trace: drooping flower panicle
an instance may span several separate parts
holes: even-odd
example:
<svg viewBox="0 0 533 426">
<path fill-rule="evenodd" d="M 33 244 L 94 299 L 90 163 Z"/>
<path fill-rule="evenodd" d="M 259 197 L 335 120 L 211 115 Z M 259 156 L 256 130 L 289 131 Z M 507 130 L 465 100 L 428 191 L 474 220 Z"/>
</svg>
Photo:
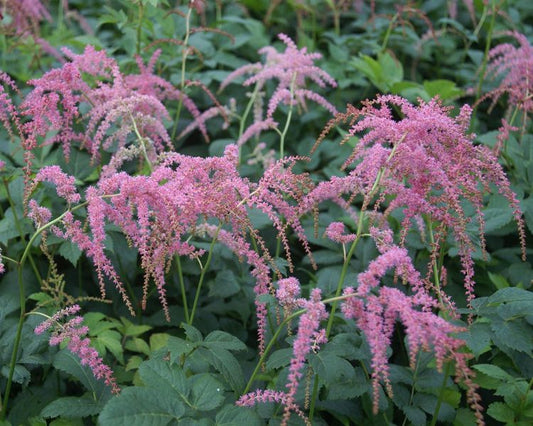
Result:
<svg viewBox="0 0 533 426">
<path fill-rule="evenodd" d="M 89 330 L 87 326 L 83 326 L 83 316 L 76 315 L 81 309 L 79 305 L 72 305 L 57 312 L 51 317 L 44 321 L 34 329 L 36 334 L 41 334 L 52 328 L 52 333 L 49 342 L 53 347 L 67 341 L 68 350 L 79 357 L 82 365 L 87 365 L 91 370 L 97 379 L 103 379 L 106 384 L 110 387 L 113 393 L 118 394 L 120 390 L 112 371 L 103 361 L 97 350 L 90 346 L 91 341 L 87 336 Z M 67 320 L 63 320 L 69 317 L 73 317 Z"/>
</svg>

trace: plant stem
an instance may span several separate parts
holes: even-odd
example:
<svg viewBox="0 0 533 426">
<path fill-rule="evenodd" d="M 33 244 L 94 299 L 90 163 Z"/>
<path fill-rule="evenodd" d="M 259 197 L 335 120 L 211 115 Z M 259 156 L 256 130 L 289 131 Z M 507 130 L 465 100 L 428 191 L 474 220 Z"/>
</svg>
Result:
<svg viewBox="0 0 533 426">
<path fill-rule="evenodd" d="M 273 347 L 283 328 L 287 324 L 293 319 L 302 314 L 307 310 L 303 309 L 298 311 L 297 311 L 292 314 L 284 319 L 280 324 L 266 347 L 257 364 L 245 388 L 242 393 L 243 395 L 247 393 L 250 389 L 260 368 L 264 364 L 267 355 Z"/>
<path fill-rule="evenodd" d="M 292 116 L 293 110 L 293 105 L 295 86 L 296 76 L 295 72 L 292 77 L 290 88 L 290 93 L 289 110 L 287 115 L 287 119 L 283 130 L 280 135 L 280 159 L 284 159 L 284 150 L 285 138 L 288 131 Z"/>
<path fill-rule="evenodd" d="M 189 315 L 188 304 L 186 294 L 182 268 L 181 264 L 181 260 L 179 255 L 175 255 L 175 259 L 177 267 L 181 293 L 184 309 L 184 314 L 186 323 L 190 325 L 190 319 Z"/>
<path fill-rule="evenodd" d="M 181 79 L 180 84 L 180 93 L 181 95 L 179 100 L 175 118 L 174 119 L 174 124 L 171 135 L 171 141 L 175 138 L 176 133 L 183 103 L 183 97 L 185 96 L 183 92 L 185 87 L 185 81 L 186 63 L 189 50 L 188 47 L 188 43 L 190 35 L 190 19 L 193 7 L 189 6 L 185 21 L 185 36 L 182 47 Z"/>
<path fill-rule="evenodd" d="M 223 224 L 220 224 L 217 229 L 212 239 L 209 249 L 208 255 L 205 263 L 202 267 L 200 276 L 196 292 L 189 320 L 188 319 L 187 324 L 192 325 L 194 318 L 197 306 L 202 285 L 203 285 L 204 279 L 212 258 L 213 251 L 214 245 L 217 240 L 218 235 Z"/>
<path fill-rule="evenodd" d="M 140 55 L 141 49 L 142 26 L 142 25 L 144 13 L 144 6 L 141 0 L 138 2 L 139 8 L 139 21 L 137 26 L 136 37 L 137 38 L 136 43 L 136 51 L 137 55 Z"/>
<path fill-rule="evenodd" d="M 492 36 L 494 28 L 496 16 L 496 1 L 494 0 L 491 3 L 491 19 L 489 23 L 489 26 L 486 40 L 483 60 L 479 75 L 480 75 L 476 93 L 476 105 L 479 100 L 481 96 L 482 85 L 484 81 L 486 69 L 487 68 L 489 52 L 492 40 Z"/>
<path fill-rule="evenodd" d="M 446 388 L 446 382 L 448 377 L 451 364 L 448 362 L 445 369 L 443 382 L 440 390 L 437 402 L 433 416 L 430 426 L 435 426 L 437 422 L 440 409 L 443 401 L 445 388 Z"/>
</svg>

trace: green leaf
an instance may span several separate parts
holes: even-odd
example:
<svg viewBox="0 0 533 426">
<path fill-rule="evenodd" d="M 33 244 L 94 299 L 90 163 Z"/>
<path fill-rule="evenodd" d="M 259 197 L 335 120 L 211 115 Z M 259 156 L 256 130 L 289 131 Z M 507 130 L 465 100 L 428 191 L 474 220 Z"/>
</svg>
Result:
<svg viewBox="0 0 533 426">
<path fill-rule="evenodd" d="M 177 365 L 160 359 L 151 359 L 140 364 L 138 371 L 142 381 L 147 386 L 157 389 L 161 392 L 171 396 L 176 399 L 187 398 L 188 392 L 188 387 L 186 381 L 185 375 L 181 368 Z"/>
<path fill-rule="evenodd" d="M 328 397 L 331 399 L 348 399 L 360 396 L 370 390 L 368 382 L 365 377 L 363 371 L 359 368 L 355 369 L 347 360 L 330 353 L 324 352 L 319 352 L 310 358 L 310 362 L 314 370 L 325 384 L 328 389 Z"/>
<path fill-rule="evenodd" d="M 203 339 L 203 337 L 199 330 L 197 329 L 193 326 L 185 323 L 180 323 L 180 327 L 184 329 L 186 335 L 191 342 L 201 342 Z"/>
<path fill-rule="evenodd" d="M 455 419 L 453 423 L 453 426 L 470 426 L 476 424 L 476 418 L 474 413 L 472 410 L 465 408 L 459 408 L 456 415 Z"/>
<path fill-rule="evenodd" d="M 198 348 L 196 353 L 201 356 L 221 374 L 235 392 L 238 393 L 244 389 L 245 384 L 244 375 L 242 371 L 242 368 L 236 358 L 227 350 L 219 347 L 207 348 Z"/>
<path fill-rule="evenodd" d="M 80 381 L 87 390 L 96 395 L 98 400 L 102 398 L 106 399 L 110 396 L 110 392 L 103 380 L 99 380 L 95 378 L 90 368 L 87 366 L 82 365 L 80 359 L 75 355 L 65 349 L 57 353 L 54 358 L 53 364 L 56 369 L 63 371 Z"/>
<path fill-rule="evenodd" d="M 119 362 L 123 363 L 123 350 L 121 341 L 122 337 L 117 331 L 113 330 L 105 330 L 97 335 L 97 337 L 92 340 L 95 347 L 97 348 L 98 345 L 110 351 L 115 357 Z"/>
<path fill-rule="evenodd" d="M 523 321 L 506 321 L 498 317 L 492 318 L 491 327 L 494 334 L 492 339 L 501 349 L 501 345 L 504 345 L 512 349 L 529 354 L 533 351 L 533 331 L 532 326 Z"/>
<path fill-rule="evenodd" d="M 485 323 L 473 323 L 466 332 L 461 334 L 461 338 L 463 338 L 470 349 L 476 357 L 490 350 L 490 344 L 491 342 L 490 338 L 491 332 L 489 324 Z"/>
<path fill-rule="evenodd" d="M 291 358 L 292 360 L 293 350 L 290 348 L 283 348 L 285 349 L 280 349 L 273 352 L 268 359 L 266 363 L 267 369 L 275 369 L 284 367 L 289 365 Z"/>
<path fill-rule="evenodd" d="M 151 352 L 150 348 L 147 342 L 144 340 L 140 338 L 132 338 L 134 339 L 127 340 L 124 346 L 124 348 L 130 351 L 144 354 L 148 356 L 150 356 Z"/>
<path fill-rule="evenodd" d="M 209 297 L 219 298 L 223 298 L 230 297 L 234 295 L 240 291 L 240 287 L 234 274 L 231 270 L 227 269 L 223 269 L 217 273 L 216 278 L 210 282 Z"/>
<path fill-rule="evenodd" d="M 488 407 L 487 414 L 497 420 L 504 423 L 510 423 L 514 422 L 514 418 L 515 414 L 511 408 L 505 404 L 501 402 L 494 402 Z"/>
<path fill-rule="evenodd" d="M 423 85 L 430 98 L 434 98 L 436 96 L 443 100 L 451 100 L 456 98 L 462 95 L 462 90 L 456 86 L 456 83 L 452 81 L 443 79 L 436 79 L 438 80 L 424 81 Z"/>
<path fill-rule="evenodd" d="M 85 417 L 98 414 L 102 409 L 104 405 L 101 401 L 96 401 L 90 394 L 86 394 L 81 397 L 62 397 L 53 401 L 44 408 L 41 412 L 41 416 L 47 418 L 63 416 L 62 417 L 74 418 Z"/>
<path fill-rule="evenodd" d="M 503 381 L 512 381 L 514 378 L 506 372 L 501 368 L 495 365 L 489 364 L 478 364 L 473 366 L 473 368 L 481 372 L 490 377 Z"/>
<path fill-rule="evenodd" d="M 226 332 L 218 330 L 215 330 L 207 335 L 203 343 L 204 346 L 212 348 L 222 348 L 228 350 L 239 351 L 246 350 L 246 345 L 242 342 L 236 337 Z"/>
<path fill-rule="evenodd" d="M 150 335 L 150 339 L 149 339 L 151 351 L 155 351 L 163 348 L 166 347 L 169 341 L 170 335 L 169 335 L 165 333 L 157 333 Z"/>
<path fill-rule="evenodd" d="M 201 411 L 207 411 L 212 410 L 220 406 L 224 400 L 224 390 L 222 384 L 207 373 L 193 376 L 188 379 L 188 381 L 191 387 L 191 394 L 190 401 L 194 408 Z"/>
<path fill-rule="evenodd" d="M 255 411 L 251 410 L 246 407 L 240 407 L 233 405 L 225 405 L 217 414 L 215 420 L 215 424 L 218 426 L 239 426 L 243 425 L 252 426 L 259 426 L 263 424 L 260 418 Z"/>
<path fill-rule="evenodd" d="M 401 409 L 405 414 L 408 420 L 414 425 L 420 425 L 427 424 L 427 419 L 426 415 L 423 410 L 417 407 L 411 406 L 403 406 L 405 407 L 401 407 Z"/>
<path fill-rule="evenodd" d="M 171 362 L 176 362 L 181 356 L 189 353 L 195 349 L 199 345 L 196 343 L 192 343 L 178 337 L 173 336 L 169 336 L 167 342 L 165 346 L 170 353 L 170 358 Z"/>
<path fill-rule="evenodd" d="M 504 208 L 497 207 L 493 208 L 488 208 L 483 211 L 483 213 L 485 220 L 485 227 L 484 229 L 486 233 L 493 233 L 511 222 L 513 219 L 512 213 L 510 208 Z"/>
<path fill-rule="evenodd" d="M 50 422 L 50 426 L 84 426 L 84 425 L 83 421 L 79 418 L 75 419 L 69 418 L 57 418 Z"/>
<path fill-rule="evenodd" d="M 81 256 L 82 252 L 77 245 L 69 241 L 64 241 L 59 247 L 58 253 L 67 260 L 71 262 L 73 266 L 77 266 L 76 265 L 78 261 Z"/>
<path fill-rule="evenodd" d="M 140 335 L 152 329 L 152 327 L 147 325 L 138 325 L 134 324 L 130 321 L 127 319 L 123 317 L 119 318 L 124 326 L 122 330 L 121 331 L 124 336 L 131 337 L 135 337 Z"/>
<path fill-rule="evenodd" d="M 166 426 L 170 424 L 178 424 L 179 420 L 185 413 L 185 408 L 182 402 L 176 399 L 173 394 L 169 394 L 153 388 L 135 387 L 123 389 L 118 396 L 113 398 L 106 404 L 99 417 L 99 424 L 102 426 L 115 426 L 119 425 L 138 426 Z"/>
</svg>

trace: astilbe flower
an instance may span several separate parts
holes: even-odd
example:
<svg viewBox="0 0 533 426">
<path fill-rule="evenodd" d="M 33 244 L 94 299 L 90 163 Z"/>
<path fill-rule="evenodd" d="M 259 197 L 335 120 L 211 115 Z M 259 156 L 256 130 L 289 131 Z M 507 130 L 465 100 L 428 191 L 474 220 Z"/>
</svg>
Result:
<svg viewBox="0 0 533 426">
<path fill-rule="evenodd" d="M 293 356 L 290 362 L 288 379 L 286 392 L 275 392 L 271 390 L 258 390 L 240 397 L 236 405 L 251 406 L 258 402 L 279 402 L 283 404 L 284 410 L 282 425 L 287 425 L 290 418 L 291 412 L 295 412 L 309 424 L 309 420 L 305 417 L 295 402 L 295 397 L 307 356 L 313 350 L 317 350 L 319 346 L 327 341 L 324 328 L 320 328 L 321 321 L 327 319 L 327 312 L 321 298 L 321 289 L 312 289 L 309 300 L 301 298 L 294 299 L 299 289 L 299 283 L 296 278 L 292 277 L 280 281 L 281 286 L 276 295 L 287 303 L 293 304 L 305 310 L 299 320 L 298 331 L 293 344 Z"/>
<path fill-rule="evenodd" d="M 474 298 L 474 264 L 472 258 L 474 247 L 466 228 L 475 218 L 478 222 L 482 249 L 484 249 L 483 226 L 483 195 L 493 183 L 500 193 L 508 200 L 518 225 L 522 249 L 525 249 L 525 232 L 518 201 L 497 159 L 487 147 L 472 144 L 474 135 L 467 133 L 471 110 L 466 104 L 455 118 L 449 116 L 450 108 L 442 106 L 437 99 L 415 106 L 399 96 L 388 95 L 364 102 L 361 110 L 350 106 L 345 114 L 340 114 L 325 128 L 319 142 L 335 124 L 348 120 L 352 122 L 345 141 L 352 137 L 361 137 L 344 166 L 348 171 L 347 176 L 336 178 L 320 184 L 307 195 L 301 206 L 302 210 L 310 209 L 319 202 L 330 199 L 345 208 L 358 193 L 364 197 L 363 211 L 374 199 L 374 209 L 378 210 L 386 200 L 385 218 L 395 209 L 401 209 L 403 214 L 401 240 L 402 245 L 411 224 L 423 218 L 440 223 L 442 232 L 452 232 L 458 244 L 468 302 Z M 463 207 L 465 201 L 475 208 L 476 214 L 474 218 L 467 217 Z M 398 108 L 400 119 L 395 118 L 392 107 Z M 431 249 L 436 253 L 440 248 L 438 241 Z"/>
<path fill-rule="evenodd" d="M 138 250 L 145 275 L 142 307 L 145 307 L 149 283 L 155 282 L 167 320 L 169 316 L 166 296 L 165 277 L 174 255 L 200 256 L 203 252 L 188 242 L 189 235 L 207 231 L 232 250 L 252 267 L 251 273 L 256 279 L 255 291 L 258 296 L 269 293 L 271 286 L 270 270 L 268 264 L 272 262 L 259 235 L 253 228 L 248 217 L 248 207 L 260 209 L 279 225 L 278 234 L 285 240 L 285 226 L 291 226 L 306 241 L 301 226 L 292 212 L 298 209 L 288 203 L 289 196 L 298 197 L 302 180 L 279 165 L 274 165 L 271 174 L 256 185 L 240 177 L 237 168 L 238 148 L 233 144 L 226 148 L 224 157 L 191 157 L 175 153 L 169 153 L 163 156 L 150 175 L 131 176 L 123 172 L 103 173 L 96 186 L 90 186 L 86 192 L 87 223 L 83 224 L 70 212 L 65 212 L 59 224 L 51 229 L 59 237 L 71 240 L 95 262 L 102 298 L 105 294 L 105 278 L 110 278 L 133 315 L 134 310 L 118 275 L 105 253 L 106 225 L 111 223 L 119 227 L 133 247 Z M 58 184 L 58 194 L 68 200 L 73 197 L 71 183 L 54 167 L 43 170 L 38 180 L 50 180 Z M 266 327 L 266 306 L 264 302 L 256 301 L 260 347 L 264 349 L 264 335 Z M 246 240 L 248 233 L 252 233 L 264 255 L 260 255 L 254 251 Z M 208 220 L 215 220 L 221 225 L 216 233 L 207 225 Z M 282 226 L 279 215 L 287 215 L 288 223 Z M 38 212 L 35 201 L 31 211 Z"/>
<path fill-rule="evenodd" d="M 24 148 L 28 151 L 34 149 L 38 144 L 38 140 L 42 139 L 42 144 L 62 143 L 64 155 L 68 159 L 71 146 L 75 141 L 86 147 L 91 153 L 94 160 L 98 160 L 101 148 L 109 148 L 116 142 L 119 148 L 127 143 L 128 135 L 133 134 L 144 139 L 139 143 L 150 143 L 159 151 L 170 145 L 170 139 L 163 123 L 169 116 L 167 110 L 154 94 L 146 94 L 135 86 L 134 81 L 130 84 L 120 71 L 117 62 L 103 51 L 97 51 L 91 46 L 87 46 L 82 54 L 78 55 L 65 48 L 62 52 L 71 60 L 60 68 L 49 71 L 40 78 L 29 82 L 34 88 L 27 96 L 22 105 L 22 110 L 30 119 L 24 126 L 24 130 L 27 135 Z M 87 120 L 86 126 L 76 124 L 81 120 Z"/>
<path fill-rule="evenodd" d="M 270 79 L 277 79 L 277 85 L 268 102 L 266 118 L 260 118 L 256 112 L 255 117 L 255 122 L 240 139 L 238 144 L 241 145 L 251 137 L 265 130 L 276 126 L 277 124 L 273 119 L 274 112 L 280 104 L 297 104 L 306 110 L 306 100 L 310 100 L 320 105 L 333 114 L 337 113 L 336 109 L 326 98 L 307 88 L 307 79 L 311 80 L 323 89 L 327 86 L 336 87 L 336 82 L 329 74 L 314 64 L 315 60 L 321 58 L 321 53 L 308 53 L 306 48 L 299 49 L 293 41 L 286 35 L 281 33 L 277 36 L 286 46 L 285 52 L 279 53 L 272 45 L 260 49 L 259 53 L 265 55 L 265 63 L 259 62 L 242 66 L 229 74 L 221 85 L 221 90 L 238 77 L 249 74 L 254 74 L 243 81 L 243 87 L 255 85 L 258 94 Z"/>
<path fill-rule="evenodd" d="M 79 305 L 72 305 L 59 311 L 35 328 L 35 334 L 41 334 L 52 328 L 52 333 L 49 342 L 53 347 L 67 341 L 68 350 L 79 357 L 82 365 L 87 365 L 91 370 L 97 379 L 103 379 L 106 385 L 110 387 L 113 394 L 119 394 L 120 390 L 112 371 L 104 362 L 96 350 L 90 346 L 90 339 L 86 337 L 89 331 L 88 327 L 82 325 L 83 320 L 82 316 L 77 315 L 81 309 Z M 69 317 L 73 317 L 67 320 L 65 319 Z"/>
<path fill-rule="evenodd" d="M 59 166 L 53 165 L 55 166 L 46 166 L 41 168 L 33 180 L 33 188 L 41 182 L 50 182 L 55 185 L 57 193 L 60 197 L 65 199 L 68 203 L 73 204 L 80 202 L 80 196 L 75 187 L 75 178 L 64 173 Z"/>
<path fill-rule="evenodd" d="M 5 272 L 5 267 L 3 263 L 2 256 L 2 251 L 0 247 L 0 274 L 6 273 Z"/>
<path fill-rule="evenodd" d="M 8 30 L 13 30 L 18 34 L 22 34 L 30 32 L 37 33 L 41 21 L 45 20 L 50 21 L 51 17 L 47 9 L 40 0 L 4 0 L 2 3 L 2 14 L 5 16 L 9 15 L 12 19 L 12 22 L 7 26 Z M 0 25 L 3 25 L 0 19 Z"/>
<path fill-rule="evenodd" d="M 442 371 L 443 364 L 447 361 L 455 362 L 457 380 L 462 380 L 468 387 L 467 394 L 469 402 L 476 415 L 479 424 L 483 424 L 482 409 L 476 385 L 471 381 L 475 373 L 466 365 L 470 355 L 460 351 L 465 341 L 453 336 L 464 330 L 431 311 L 439 304 L 428 292 L 418 272 L 414 267 L 406 249 L 393 244 L 391 231 L 383 232 L 374 229 L 371 233 L 377 244 L 380 255 L 370 263 L 366 271 L 358 275 L 358 285 L 356 289 L 349 287 L 344 289 L 343 295 L 346 299 L 342 305 L 342 312 L 347 319 L 353 318 L 365 336 L 372 354 L 373 409 L 376 414 L 378 409 L 380 382 L 383 382 L 388 393 L 392 397 L 392 388 L 389 377 L 387 350 L 390 346 L 395 324 L 398 320 L 403 324 L 407 338 L 410 367 L 415 369 L 417 355 L 421 350 L 434 352 L 438 371 Z M 390 269 L 397 276 L 410 285 L 413 294 L 408 295 L 398 289 L 380 285 L 381 280 Z"/>
<path fill-rule="evenodd" d="M 5 89 L 4 85 L 18 94 L 18 89 L 14 81 L 5 73 L 0 70 L 0 122 L 5 128 L 12 139 L 16 137 L 12 127 L 13 124 L 17 132 L 22 136 L 20 118 L 18 110 L 11 97 Z"/>
<path fill-rule="evenodd" d="M 215 106 L 202 113 L 195 104 L 193 100 L 182 90 L 177 89 L 169 82 L 163 78 L 154 74 L 154 70 L 155 64 L 161 53 L 159 49 L 154 52 L 147 65 L 144 65 L 141 58 L 137 55 L 136 59 L 140 72 L 139 74 L 130 74 L 124 77 L 124 83 L 129 89 L 144 95 L 153 96 L 161 102 L 174 100 L 180 101 L 187 110 L 193 116 L 193 121 L 178 137 L 182 137 L 197 128 L 201 133 L 205 140 L 209 142 L 209 137 L 206 126 L 206 121 L 218 115 L 222 116 L 227 123 L 227 110 L 219 104 L 215 97 L 208 89 L 205 85 L 195 81 L 188 81 L 186 86 L 200 86 L 203 91 L 215 104 Z"/>
<path fill-rule="evenodd" d="M 506 33 L 518 41 L 520 47 L 516 47 L 510 43 L 504 43 L 498 45 L 489 51 L 489 64 L 487 68 L 487 73 L 495 78 L 503 77 L 498 87 L 487 94 L 493 98 L 493 104 L 506 92 L 509 98 L 509 104 L 517 107 L 526 113 L 533 113 L 533 48 L 525 35 L 515 31 Z"/>
</svg>

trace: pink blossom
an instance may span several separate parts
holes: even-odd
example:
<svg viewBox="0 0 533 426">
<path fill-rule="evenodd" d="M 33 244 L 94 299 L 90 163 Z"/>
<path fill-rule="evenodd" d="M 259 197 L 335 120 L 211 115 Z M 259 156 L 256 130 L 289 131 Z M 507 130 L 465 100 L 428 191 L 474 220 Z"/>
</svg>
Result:
<svg viewBox="0 0 533 426">
<path fill-rule="evenodd" d="M 51 17 L 48 11 L 40 0 L 6 0 L 2 3 L 3 13 L 12 16 L 12 22 L 9 26 L 9 28 L 13 28 L 18 34 L 23 34 L 29 31 L 36 33 L 38 32 L 39 23 L 44 20 L 50 21 Z"/>
<path fill-rule="evenodd" d="M 350 200 L 358 194 L 364 197 L 364 209 L 372 202 L 377 212 L 385 198 L 390 198 L 384 217 L 400 208 L 404 217 L 401 226 L 401 243 L 412 225 L 425 217 L 442 225 L 442 229 L 453 233 L 458 244 L 465 289 L 469 303 L 474 298 L 474 263 L 472 259 L 474 245 L 467 231 L 468 224 L 475 220 L 483 224 L 482 208 L 484 191 L 493 183 L 508 201 L 517 221 L 523 250 L 525 246 L 524 226 L 518 202 L 502 169 L 493 153 L 488 148 L 472 144 L 474 135 L 468 133 L 471 108 L 466 105 L 462 107 L 457 116 L 452 118 L 449 114 L 450 108 L 442 106 L 438 100 L 421 101 L 418 107 L 398 96 L 388 95 L 364 102 L 361 110 L 350 106 L 345 114 L 340 114 L 328 124 L 319 141 L 336 125 L 344 121 L 352 120 L 349 130 L 343 142 L 353 137 L 359 137 L 358 143 L 344 165 L 349 171 L 347 176 L 333 179 L 320 184 L 306 196 L 301 205 L 301 209 L 311 210 L 317 203 L 330 199 L 348 210 L 349 205 L 343 195 L 348 195 Z M 465 202 L 472 205 L 478 216 L 467 217 L 463 207 Z M 398 109 L 401 118 L 394 117 L 392 106 Z M 431 249 L 436 252 L 441 248 L 436 245 Z"/>
<path fill-rule="evenodd" d="M 326 236 L 333 241 L 338 242 L 342 244 L 347 244 L 355 240 L 356 236 L 355 234 L 344 234 L 345 228 L 344 224 L 341 222 L 333 222 L 328 225 L 326 232 Z"/>
<path fill-rule="evenodd" d="M 273 120 L 274 112 L 280 104 L 291 105 L 299 105 L 306 111 L 306 100 L 310 100 L 320 105 L 333 114 L 337 113 L 336 109 L 326 98 L 307 88 L 307 80 L 310 80 L 323 89 L 328 85 L 332 87 L 337 87 L 335 80 L 326 72 L 314 64 L 315 60 L 321 58 L 320 53 L 308 53 L 306 48 L 298 49 L 296 45 L 291 38 L 284 34 L 278 34 L 278 38 L 286 45 L 285 51 L 281 53 L 271 46 L 260 49 L 258 53 L 266 55 L 264 63 L 247 64 L 229 74 L 221 85 L 221 89 L 225 88 L 229 83 L 244 75 L 254 74 L 243 81 L 243 86 L 256 85 L 258 97 L 254 110 L 254 123 L 240 138 L 238 144 L 241 145 L 252 136 L 276 124 Z M 262 95 L 260 91 L 265 85 L 267 81 L 273 79 L 277 79 L 277 86 L 271 96 L 267 106 L 266 120 L 262 118 Z"/>
<path fill-rule="evenodd" d="M 80 196 L 77 192 L 75 186 L 75 178 L 64 173 L 59 166 L 47 166 L 40 169 L 33 181 L 33 186 L 35 186 L 41 182 L 52 182 L 56 187 L 57 194 L 69 203 L 73 204 L 79 202 Z"/>
<path fill-rule="evenodd" d="M 288 277 L 290 278 L 285 278 L 278 281 L 278 288 L 276 291 L 276 296 L 279 301 L 280 305 L 284 306 L 293 307 L 297 305 L 297 298 L 300 294 L 300 284 L 298 280 L 293 277 Z"/>
<path fill-rule="evenodd" d="M 327 313 L 324 305 L 321 299 L 321 293 L 320 289 L 313 289 L 309 300 L 299 299 L 296 302 L 300 308 L 306 309 L 299 319 L 298 331 L 293 346 L 293 356 L 290 362 L 287 388 L 287 392 L 277 392 L 269 390 L 257 390 L 242 396 L 237 402 L 237 405 L 246 406 L 251 406 L 258 402 L 276 402 L 281 403 L 284 407 L 284 412 L 281 424 L 287 426 L 291 413 L 295 412 L 307 422 L 306 418 L 295 402 L 295 395 L 302 376 L 302 370 L 307 356 L 311 350 L 317 350 L 320 345 L 326 343 L 326 339 L 325 330 L 320 328 L 320 321 L 327 319 Z M 296 294 L 298 283 L 296 279 L 292 278 L 288 278 L 280 281 L 281 294 L 286 290 L 291 294 Z"/>
<path fill-rule="evenodd" d="M 505 93 L 509 94 L 509 103 L 519 108 L 528 113 L 533 111 L 533 99 L 531 95 L 533 92 L 533 49 L 526 36 L 515 31 L 506 33 L 518 41 L 520 47 L 516 47 L 509 43 L 500 44 L 490 50 L 489 55 L 490 62 L 486 72 L 495 77 L 502 77 L 499 87 L 488 93 L 495 103 L 501 95 Z"/>
<path fill-rule="evenodd" d="M 80 311 L 79 305 L 73 305 L 59 311 L 35 328 L 35 334 L 42 334 L 52 327 L 52 333 L 49 342 L 53 347 L 67 341 L 67 347 L 71 352 L 79 357 L 82 365 L 88 365 L 97 379 L 104 379 L 105 384 L 111 387 L 111 391 L 116 394 L 120 392 L 120 388 L 117 384 L 112 371 L 108 366 L 104 364 L 103 360 L 95 349 L 90 346 L 90 339 L 86 336 L 89 331 L 88 327 L 81 325 L 83 321 L 83 317 L 79 316 L 74 317 L 65 322 L 62 322 L 63 318 L 75 315 Z"/>
<path fill-rule="evenodd" d="M 5 267 L 3 263 L 2 256 L 2 251 L 0 247 L 0 275 L 4 273 L 5 273 Z"/>
</svg>

